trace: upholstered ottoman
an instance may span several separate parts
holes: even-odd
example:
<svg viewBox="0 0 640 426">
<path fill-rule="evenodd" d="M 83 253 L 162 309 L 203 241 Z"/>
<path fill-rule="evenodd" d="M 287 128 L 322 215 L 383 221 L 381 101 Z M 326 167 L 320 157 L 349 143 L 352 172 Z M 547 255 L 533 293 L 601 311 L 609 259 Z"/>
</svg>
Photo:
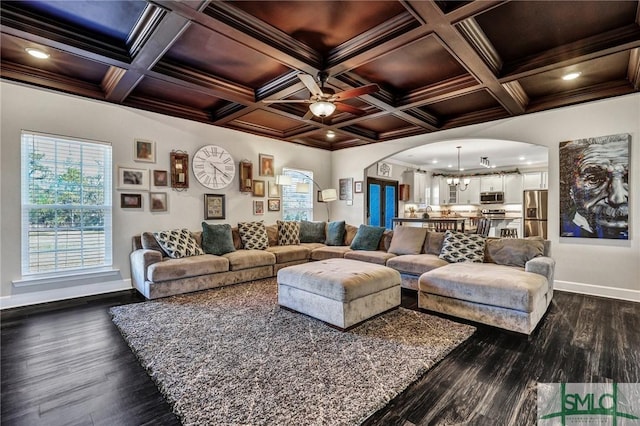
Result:
<svg viewBox="0 0 640 426">
<path fill-rule="evenodd" d="M 277 272 L 278 292 L 278 303 L 282 306 L 326 322 L 340 329 L 346 329 L 376 315 L 399 306 L 401 297 L 401 278 L 399 272 L 385 266 L 347 259 L 327 259 L 283 268 Z"/>
</svg>

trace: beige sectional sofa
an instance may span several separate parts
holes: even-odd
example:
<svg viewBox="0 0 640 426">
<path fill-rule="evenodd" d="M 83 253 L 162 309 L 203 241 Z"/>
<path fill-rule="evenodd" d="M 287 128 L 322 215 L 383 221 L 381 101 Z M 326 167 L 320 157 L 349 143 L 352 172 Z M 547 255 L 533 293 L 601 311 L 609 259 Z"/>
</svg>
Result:
<svg viewBox="0 0 640 426">
<path fill-rule="evenodd" d="M 221 255 L 206 254 L 177 259 L 165 257 L 150 232 L 133 238 L 133 251 L 131 255 L 132 281 L 135 288 L 148 299 L 158 298 L 275 276 L 281 268 L 306 262 L 336 258 L 351 259 L 388 266 L 400 272 L 403 287 L 418 291 L 418 307 L 530 335 L 545 313 L 553 294 L 553 275 L 555 263 L 549 255 L 549 242 L 523 239 L 488 239 L 481 263 L 451 263 L 440 257 L 446 233 L 427 231 L 421 228 L 397 227 L 395 233 L 386 230 L 375 250 L 352 250 L 351 245 L 358 228 L 347 224 L 342 244 L 332 246 L 317 242 L 278 246 L 278 225 L 266 226 L 270 246 L 264 250 L 244 249 L 236 228 L 232 229 L 235 251 Z M 197 242 L 201 244 L 201 231 L 191 233 Z"/>
</svg>

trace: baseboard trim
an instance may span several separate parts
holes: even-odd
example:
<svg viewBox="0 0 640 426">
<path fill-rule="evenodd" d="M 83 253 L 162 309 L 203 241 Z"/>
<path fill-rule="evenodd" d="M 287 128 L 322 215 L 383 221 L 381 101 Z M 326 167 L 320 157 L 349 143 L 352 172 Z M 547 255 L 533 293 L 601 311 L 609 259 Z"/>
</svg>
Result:
<svg viewBox="0 0 640 426">
<path fill-rule="evenodd" d="M 100 294 L 133 289 L 130 278 L 123 280 L 117 280 L 103 283 L 91 284 L 33 292 L 17 294 L 9 296 L 0 297 L 0 310 L 63 300 Z"/>
<path fill-rule="evenodd" d="M 554 283 L 554 289 L 570 292 L 590 295 L 624 300 L 636 302 L 640 302 L 640 291 L 636 290 L 625 289 L 595 285 L 555 280 Z"/>
</svg>

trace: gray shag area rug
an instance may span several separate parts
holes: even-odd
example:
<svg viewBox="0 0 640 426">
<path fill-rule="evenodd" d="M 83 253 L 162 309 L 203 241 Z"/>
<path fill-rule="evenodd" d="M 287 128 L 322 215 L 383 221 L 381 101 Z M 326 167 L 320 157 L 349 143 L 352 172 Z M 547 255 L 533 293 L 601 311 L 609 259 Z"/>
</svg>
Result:
<svg viewBox="0 0 640 426">
<path fill-rule="evenodd" d="M 385 405 L 474 332 L 474 327 L 402 308 L 378 316 L 346 332 L 335 330 L 324 323 L 304 315 L 282 309 L 277 304 L 277 285 L 274 278 L 212 290 L 111 308 L 113 322 L 185 425 L 214 425 L 348 425 L 360 423 Z"/>
</svg>

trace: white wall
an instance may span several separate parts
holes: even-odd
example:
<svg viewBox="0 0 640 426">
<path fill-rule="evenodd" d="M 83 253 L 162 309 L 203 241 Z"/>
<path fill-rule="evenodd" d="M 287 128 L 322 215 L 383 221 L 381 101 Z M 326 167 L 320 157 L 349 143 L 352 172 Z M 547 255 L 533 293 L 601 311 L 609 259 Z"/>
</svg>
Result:
<svg viewBox="0 0 640 426">
<path fill-rule="evenodd" d="M 568 290 L 640 301 L 640 215 L 638 211 L 640 198 L 640 93 L 625 96 L 470 126 L 402 139 L 394 141 L 336 151 L 332 153 L 333 178 L 352 177 L 356 180 L 362 180 L 366 169 L 372 164 L 398 152 L 417 146 L 437 142 L 465 138 L 484 138 L 520 141 L 549 147 L 549 238 L 552 242 L 552 252 L 557 264 L 555 277 L 557 288 Z M 559 238 L 559 191 L 558 146 L 561 141 L 614 134 L 630 133 L 632 137 L 630 165 L 630 240 L 626 241 L 570 238 Z M 342 202 L 336 203 L 332 210 L 333 217 L 344 217 L 348 223 L 359 223 L 363 222 L 364 196 L 354 199 L 354 206 L 347 206 Z"/>
<path fill-rule="evenodd" d="M 258 176 L 258 153 L 273 154 L 277 174 L 283 166 L 311 170 L 322 188 L 337 187 L 337 181 L 330 186 L 330 152 L 324 151 L 195 122 L 91 100 L 65 95 L 2 81 L 0 88 L 2 114 L 1 118 L 0 195 L 2 209 L 0 217 L 0 280 L 0 295 L 4 306 L 10 306 L 12 297 L 22 300 L 35 300 L 34 293 L 47 294 L 46 298 L 55 299 L 58 293 L 70 298 L 75 294 L 71 286 L 82 287 L 81 293 L 101 292 L 108 288 L 116 289 L 130 286 L 129 256 L 132 236 L 143 231 L 184 227 L 194 230 L 200 229 L 204 214 L 203 193 L 226 193 L 226 221 L 209 221 L 209 223 L 235 223 L 242 221 L 264 219 L 268 225 L 281 217 L 280 212 L 267 212 L 262 216 L 253 216 L 252 202 L 259 199 L 238 190 L 238 179 L 225 189 L 214 191 L 201 186 L 190 172 L 190 189 L 185 192 L 172 191 L 169 187 L 150 188 L 155 191 L 166 191 L 169 197 L 167 213 L 150 213 L 148 195 L 143 193 L 143 211 L 124 210 L 119 207 L 120 191 L 116 190 L 117 166 L 169 170 L 169 152 L 175 149 L 187 151 L 191 157 L 202 145 L 215 144 L 226 148 L 237 162 L 246 158 L 254 162 L 254 179 L 274 180 Z M 20 134 L 23 129 L 60 135 L 111 142 L 113 147 L 114 183 L 113 248 L 114 266 L 121 271 L 110 287 L 97 283 L 92 291 L 90 285 L 96 281 L 83 280 L 59 285 L 15 287 L 11 280 L 21 279 L 20 260 Z M 133 142 L 135 138 L 148 139 L 156 142 L 156 164 L 133 162 Z M 326 210 L 321 203 L 315 210 L 318 220 L 326 220 Z"/>
</svg>

